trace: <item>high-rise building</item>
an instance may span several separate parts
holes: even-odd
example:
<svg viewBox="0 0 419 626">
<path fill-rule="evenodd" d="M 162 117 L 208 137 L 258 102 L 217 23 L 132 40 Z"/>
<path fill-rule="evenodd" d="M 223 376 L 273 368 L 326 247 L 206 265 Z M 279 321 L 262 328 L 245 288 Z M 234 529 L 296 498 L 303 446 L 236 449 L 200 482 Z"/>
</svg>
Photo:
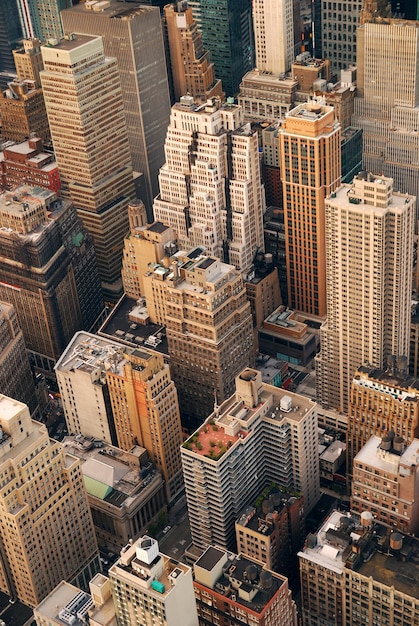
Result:
<svg viewBox="0 0 419 626">
<path fill-rule="evenodd" d="M 320 496 L 316 406 L 312 400 L 262 382 L 262 374 L 255 369 L 246 369 L 236 379 L 236 392 L 218 407 L 213 412 L 204 423 L 183 445 L 181 449 L 185 488 L 190 518 L 192 541 L 197 548 L 205 549 L 210 543 L 231 549 L 235 542 L 235 522 L 246 505 L 253 503 L 264 488 L 273 482 L 280 486 L 294 490 L 303 496 L 306 515 L 312 509 Z"/>
<path fill-rule="evenodd" d="M 221 81 L 215 78 L 214 65 L 210 60 L 210 53 L 203 48 L 202 35 L 192 14 L 192 10 L 184 1 L 172 4 L 167 4 L 164 9 L 164 15 L 166 24 L 170 54 L 170 63 L 175 103 L 179 101 L 183 95 L 191 95 L 197 101 L 206 102 L 208 98 L 217 97 L 223 98 L 222 85 Z"/>
<path fill-rule="evenodd" d="M 12 49 L 16 47 L 22 36 L 22 31 L 19 18 L 16 0 L 4 0 L 0 5 L 0 72 L 11 74 L 15 74 L 15 69 L 12 52 Z M 4 87 L 2 80 L 1 86 Z"/>
<path fill-rule="evenodd" d="M 316 380 L 318 401 L 324 406 L 347 411 L 350 388 L 356 368 L 367 363 L 376 368 L 385 368 L 389 355 L 409 355 L 414 224 L 415 220 L 415 199 L 411 196 L 393 191 L 393 179 L 361 172 L 354 179 L 352 185 L 346 184 L 337 189 L 325 200 L 327 301 L 327 320 L 321 328 L 321 352 L 316 358 L 317 375 Z"/>
<path fill-rule="evenodd" d="M 291 308 L 321 317 L 326 315 L 326 276 L 324 200 L 340 185 L 341 171 L 341 160 L 340 155 L 341 145 L 340 126 L 336 120 L 333 107 L 325 105 L 321 99 L 298 105 L 287 114 L 280 130 L 281 176 L 283 192 L 287 270 L 288 304 Z"/>
<path fill-rule="evenodd" d="M 0 153 L 0 189 L 4 190 L 9 190 L 14 189 L 24 183 L 30 185 L 45 188 L 57 193 L 59 192 L 61 186 L 58 168 L 53 154 L 44 152 L 42 139 L 36 137 L 32 137 L 28 140 L 17 144 L 10 142 L 3 144 L 3 149 Z"/>
<path fill-rule="evenodd" d="M 287 579 L 243 555 L 238 555 L 210 545 L 194 565 L 194 586 L 200 626 L 218 622 L 226 626 L 234 626 L 238 624 L 251 624 L 255 626 L 267 626 L 272 623 L 278 626 L 296 626 L 298 622 L 296 607 L 289 588 Z"/>
<path fill-rule="evenodd" d="M 170 114 L 170 101 L 163 38 L 159 9 L 134 2 L 113 1 L 105 3 L 96 3 L 98 11 L 92 2 L 81 3 L 61 14 L 65 32 L 93 34 L 102 36 L 105 54 L 117 60 L 122 92 L 126 125 L 133 169 L 144 176 L 145 187 L 143 200 L 147 208 L 148 220 L 152 221 L 152 200 L 158 193 L 158 177 L 159 169 L 164 162 L 164 142 Z"/>
<path fill-rule="evenodd" d="M 37 88 L 41 86 L 40 73 L 43 69 L 43 65 L 40 40 L 36 38 L 23 40 L 23 46 L 13 51 L 13 56 L 16 68 L 17 75 L 20 80 L 30 80 L 35 82 Z"/>
<path fill-rule="evenodd" d="M 121 89 L 116 60 L 105 57 L 101 37 L 78 35 L 68 36 L 42 47 L 44 66 L 41 77 L 50 128 L 61 179 L 63 195 L 71 198 L 83 223 L 93 237 L 100 276 L 108 297 L 114 297 L 121 288 L 120 279 L 122 250 L 124 237 L 128 228 L 127 207 L 134 194 L 134 186 Z"/>
<path fill-rule="evenodd" d="M 361 11 L 364 4 L 362 0 L 349 0 L 341 5 L 339 10 L 336 5 L 328 4 L 327 0 L 320 0 L 321 20 L 320 34 L 322 39 L 321 44 L 321 57 L 329 59 L 333 76 L 339 77 L 340 71 L 352 66 L 356 65 L 357 33 Z"/>
<path fill-rule="evenodd" d="M 240 82 L 245 73 L 251 70 L 254 66 L 254 47 L 252 23 L 252 5 L 251 0 L 199 0 L 200 26 L 202 31 L 204 46 L 209 50 L 215 66 L 215 73 L 217 78 L 221 79 L 224 90 L 228 96 L 235 96 L 238 92 Z"/>
<path fill-rule="evenodd" d="M 418 115 L 419 93 L 419 23 L 395 19 L 373 19 L 363 24 L 357 29 L 357 95 L 354 108 L 353 125 L 363 129 L 363 168 L 376 174 L 382 174 L 394 179 L 394 187 L 401 192 L 419 196 L 419 159 L 411 156 L 419 153 Z"/>
<path fill-rule="evenodd" d="M 60 11 L 73 5 L 73 0 L 16 0 L 24 38 L 31 38 L 35 37 L 45 42 L 49 39 L 58 38 L 62 36 L 63 32 L 60 17 Z"/>
<path fill-rule="evenodd" d="M 406 358 L 402 357 L 395 360 L 394 364 L 389 366 L 387 371 L 366 367 L 359 367 L 355 373 L 352 383 L 349 408 L 347 434 L 347 471 L 350 472 L 356 455 L 372 436 L 382 437 L 382 435 L 389 432 L 409 443 L 415 438 L 419 438 L 418 380 L 407 375 Z"/>
<path fill-rule="evenodd" d="M 400 531 L 407 534 L 416 535 L 419 528 L 418 498 L 419 488 L 419 461 L 417 454 L 419 447 L 419 439 L 413 439 L 407 446 L 402 437 L 373 436 L 358 453 L 354 460 L 352 478 L 351 511 L 360 514 L 364 511 L 370 511 L 376 520 L 388 526 L 394 526 Z"/>
<path fill-rule="evenodd" d="M 142 348 L 124 351 L 124 360 L 119 371 L 110 366 L 106 373 L 118 444 L 122 449 L 129 450 L 135 445 L 140 445 L 147 450 L 152 461 L 161 472 L 165 481 L 168 502 L 172 501 L 183 490 L 183 480 L 180 447 L 183 440 L 177 392 L 168 365 L 164 360 L 163 355 Z"/>
<path fill-rule="evenodd" d="M 120 626 L 140 626 L 144 624 L 152 624 L 156 626 L 198 626 L 198 619 L 195 601 L 191 568 L 160 553 L 158 542 L 150 537 L 144 536 L 132 545 L 128 545 L 121 552 L 120 559 L 109 569 L 109 576 L 117 621 Z"/>
<path fill-rule="evenodd" d="M 294 39 L 293 0 L 253 0 L 253 22 L 255 41 L 256 65 L 259 71 L 277 74 L 288 72 L 294 59 Z"/>
<path fill-rule="evenodd" d="M 154 203 L 155 218 L 174 229 L 178 237 L 180 246 L 188 249 L 193 246 L 203 246 L 208 253 L 236 266 L 241 272 L 251 268 L 256 251 L 263 250 L 263 216 L 265 204 L 260 168 L 257 131 L 252 130 L 249 124 L 242 124 L 242 107 L 229 103 L 224 105 L 213 99 L 202 106 L 197 106 L 191 96 L 182 96 L 180 103 L 173 105 L 165 146 L 166 160 L 159 174 L 160 192 Z"/>
<path fill-rule="evenodd" d="M 1 546 L 0 569 L 0 588 L 10 596 L 34 607 L 63 579 L 85 586 L 93 575 L 99 571 L 100 563 L 93 525 L 78 459 L 63 451 L 59 443 L 50 439 L 45 426 L 31 419 L 26 405 L 5 396 L 0 396 L 0 423 L 1 429 L 0 470 L 3 477 L 0 495 L 0 542 Z"/>
<path fill-rule="evenodd" d="M 304 549 L 299 554 L 300 566 L 302 619 L 304 626 L 363 626 L 367 624 L 399 624 L 409 626 L 419 620 L 419 601 L 416 589 L 411 583 L 418 575 L 419 542 L 417 538 L 407 536 L 375 522 L 370 511 L 364 511 L 360 517 L 354 514 L 347 515 L 335 510 L 327 518 L 316 533 L 308 535 Z"/>
<path fill-rule="evenodd" d="M 74 333 L 82 327 L 90 328 L 103 310 L 100 284 L 92 241 L 79 219 L 72 203 L 66 200 L 58 200 L 55 193 L 40 188 L 20 187 L 11 192 L 7 192 L 0 196 L 0 299 L 13 304 L 34 366 L 51 376 L 55 363 Z"/>
<path fill-rule="evenodd" d="M 170 359 L 170 369 L 178 391 L 183 426 L 194 430 L 210 413 L 214 404 L 214 394 L 220 404 L 234 392 L 234 381 L 240 370 L 254 363 L 254 346 L 251 311 L 241 276 L 232 265 L 226 264 L 213 257 L 205 256 L 199 247 L 187 253 L 180 253 L 172 259 L 172 264 L 169 268 L 156 264 L 144 279 L 145 289 L 144 294 L 150 321 L 165 325 Z"/>
<path fill-rule="evenodd" d="M 20 328 L 16 312 L 13 306 L 5 302 L 0 302 L 0 388 L 3 394 L 27 404 L 32 415 L 37 407 L 37 401 L 33 376 L 30 366 L 29 360 L 22 332 Z"/>
</svg>

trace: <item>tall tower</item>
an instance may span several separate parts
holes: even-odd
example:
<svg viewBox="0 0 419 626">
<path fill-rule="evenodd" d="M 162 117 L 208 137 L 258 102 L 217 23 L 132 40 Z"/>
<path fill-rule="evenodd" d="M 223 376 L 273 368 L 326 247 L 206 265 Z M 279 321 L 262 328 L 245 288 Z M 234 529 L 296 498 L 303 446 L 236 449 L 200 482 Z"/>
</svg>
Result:
<svg viewBox="0 0 419 626">
<path fill-rule="evenodd" d="M 419 22 L 377 18 L 364 24 L 357 29 L 357 96 L 354 102 L 354 113 L 352 124 L 363 129 L 363 167 L 369 171 L 393 178 L 395 189 L 419 197 L 419 115 L 418 111 L 419 99 Z"/>
<path fill-rule="evenodd" d="M 175 101 L 178 102 L 182 96 L 189 94 L 197 100 L 203 102 L 212 97 L 224 97 L 221 81 L 216 79 L 214 73 L 214 65 L 210 60 L 210 53 L 203 48 L 202 35 L 193 16 L 192 11 L 185 2 L 178 2 L 173 4 L 167 4 L 164 9 L 165 21 L 166 21 L 170 54 L 170 62 L 173 84 Z"/>
<path fill-rule="evenodd" d="M 159 9 L 134 2 L 114 1 L 106 4 L 100 3 L 97 11 L 92 3 L 81 3 L 61 14 L 65 32 L 92 34 L 102 36 L 105 54 L 117 60 L 122 92 L 126 125 L 133 169 L 143 174 L 145 181 L 145 195 L 141 198 L 147 206 L 148 221 L 152 221 L 152 200 L 158 193 L 158 177 L 159 169 L 164 162 L 164 142 L 170 114 L 170 100 L 163 39 Z"/>
<path fill-rule="evenodd" d="M 106 288 L 109 297 L 115 296 L 121 288 L 120 279 L 122 250 L 124 237 L 128 228 L 127 205 L 134 195 L 131 161 L 123 108 L 123 102 L 116 60 L 105 57 L 101 38 L 93 36 L 72 35 L 42 47 L 44 67 L 41 77 L 50 128 L 61 179 L 63 195 L 71 197 L 80 217 L 93 237 L 101 279 Z"/>
<path fill-rule="evenodd" d="M 344 9 L 338 11 L 328 4 L 327 0 L 318 0 L 321 10 L 321 24 L 315 24 L 315 29 L 319 28 L 321 40 L 321 48 L 315 52 L 321 54 L 321 58 L 329 59 L 332 75 L 339 77 L 340 71 L 352 66 L 356 65 L 357 35 L 357 30 L 362 9 L 364 4 L 363 0 L 348 0 L 340 6 Z"/>
<path fill-rule="evenodd" d="M 291 307 L 309 314 L 324 316 L 326 312 L 325 216 L 324 199 L 339 186 L 341 175 L 341 139 L 340 126 L 336 120 L 333 107 L 327 106 L 320 101 L 312 101 L 299 105 L 288 113 L 280 130 L 281 174 L 283 195 L 287 267 L 288 303 Z"/>
<path fill-rule="evenodd" d="M 93 524 L 78 459 L 62 451 L 60 444 L 49 437 L 45 426 L 30 419 L 28 406 L 0 394 L 0 424 L 1 430 L 0 469 L 3 479 L 0 494 L 0 588 L 11 596 L 33 607 L 49 594 L 60 581 L 64 579 L 86 586 L 91 577 L 101 569 Z"/>
<path fill-rule="evenodd" d="M 200 23 L 205 47 L 209 50 L 215 66 L 215 74 L 222 82 L 223 88 L 228 96 L 234 96 L 238 93 L 241 80 L 245 73 L 251 70 L 254 66 L 254 49 L 252 23 L 252 0 L 199 0 Z"/>
<path fill-rule="evenodd" d="M 13 51 L 13 55 L 17 73 L 19 80 L 23 80 L 28 79 L 34 81 L 36 87 L 41 87 L 40 74 L 43 68 L 43 65 L 41 49 L 41 43 L 39 39 L 34 38 L 32 39 L 25 39 L 23 42 L 23 46 Z"/>
<path fill-rule="evenodd" d="M 63 34 L 60 17 L 60 11 L 73 5 L 73 0 L 16 0 L 21 24 L 24 37 L 29 38 L 36 37 L 43 41 L 46 41 L 51 38 L 59 38 Z"/>
<path fill-rule="evenodd" d="M 223 105 L 213 99 L 202 106 L 195 105 L 192 96 L 183 96 L 180 102 L 173 106 L 165 144 L 166 162 L 161 169 L 159 177 L 160 191 L 154 202 L 155 219 L 175 229 L 181 247 L 188 249 L 193 246 L 204 246 L 208 254 L 218 257 L 244 271 L 251 267 L 256 252 L 263 249 L 263 217 L 265 202 L 261 178 L 257 131 L 252 130 L 249 124 L 243 124 L 241 106 L 229 103 Z"/>
<path fill-rule="evenodd" d="M 263 71 L 275 74 L 280 74 L 289 71 L 294 60 L 294 41 L 293 0 L 253 0 L 253 19 L 255 39 L 256 65 L 259 71 Z"/>
<path fill-rule="evenodd" d="M 323 406 L 347 411 L 351 382 L 356 368 L 368 362 L 372 367 L 384 368 L 390 355 L 409 355 L 410 332 L 413 238 L 415 218 L 415 198 L 394 191 L 392 179 L 374 176 L 366 172 L 362 172 L 354 178 L 353 185 L 345 184 L 326 199 L 326 265 L 327 287 L 327 320 L 321 329 L 321 352 L 316 358 L 317 399 Z"/>
<path fill-rule="evenodd" d="M 15 0 L 4 0 L 0 5 L 0 71 L 5 73 L 12 74 L 16 73 L 13 60 L 12 49 L 18 45 L 18 41 L 22 36 L 22 31 L 17 6 Z"/>
<path fill-rule="evenodd" d="M 163 355 L 142 349 L 124 351 L 124 361 L 119 368 L 108 367 L 106 374 L 118 443 L 119 447 L 128 451 L 137 443 L 147 450 L 152 460 L 161 472 L 166 483 L 167 498 L 169 502 L 177 496 L 183 487 L 180 447 L 182 442 L 182 432 L 177 393 L 170 374 L 169 365 L 164 362 Z"/>
</svg>

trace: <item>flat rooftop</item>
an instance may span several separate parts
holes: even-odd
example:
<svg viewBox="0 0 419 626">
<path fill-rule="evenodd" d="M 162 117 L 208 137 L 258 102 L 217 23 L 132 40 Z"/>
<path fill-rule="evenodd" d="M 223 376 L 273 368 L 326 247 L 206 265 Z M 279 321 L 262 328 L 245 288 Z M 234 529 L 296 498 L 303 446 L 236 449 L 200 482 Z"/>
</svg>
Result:
<svg viewBox="0 0 419 626">
<path fill-rule="evenodd" d="M 122 373 L 122 368 L 125 362 L 123 355 L 124 348 L 117 342 L 83 331 L 80 331 L 75 334 L 56 364 L 55 369 L 61 372 L 69 371 L 73 372 L 77 370 L 91 374 L 100 369 L 110 369 L 117 373 Z M 133 350 L 126 348 L 129 353 Z"/>
<path fill-rule="evenodd" d="M 58 40 L 57 39 L 57 43 L 52 43 L 53 39 L 51 39 L 40 47 L 44 48 L 54 48 L 67 51 L 70 51 L 75 49 L 82 45 L 98 39 L 100 37 L 93 35 L 87 35 L 78 33 L 73 35 L 73 38 L 69 38 L 65 37 Z"/>
<path fill-rule="evenodd" d="M 355 460 L 359 463 L 370 466 L 393 475 L 397 475 L 400 464 L 417 467 L 419 454 L 419 440 L 415 439 L 406 447 L 400 452 L 394 451 L 393 449 L 385 450 L 381 447 L 382 439 L 376 436 L 372 436 L 356 455 Z"/>
<path fill-rule="evenodd" d="M 89 608 L 93 607 L 93 602 L 90 595 L 82 591 L 78 588 L 62 580 L 47 597 L 40 603 L 36 609 L 36 613 L 52 622 L 70 626 L 85 626 Z"/>
<path fill-rule="evenodd" d="M 78 4 L 67 10 L 88 15 L 110 18 L 121 19 L 133 19 L 135 16 L 143 14 L 147 12 L 156 11 L 157 7 L 146 6 L 139 3 L 131 3 L 128 5 L 124 2 L 113 2 L 107 7 L 102 4 L 102 6 L 96 10 L 94 9 L 95 5 L 91 5 L 91 9 L 86 8 L 85 3 Z M 94 4 L 99 5 L 99 0 Z"/>
</svg>

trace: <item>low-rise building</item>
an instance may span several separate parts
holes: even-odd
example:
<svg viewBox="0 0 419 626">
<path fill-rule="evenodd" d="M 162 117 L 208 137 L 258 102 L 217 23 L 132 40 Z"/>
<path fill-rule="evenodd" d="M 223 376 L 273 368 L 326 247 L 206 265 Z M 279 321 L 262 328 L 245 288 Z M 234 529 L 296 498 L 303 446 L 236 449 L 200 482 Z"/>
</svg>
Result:
<svg viewBox="0 0 419 626">
<path fill-rule="evenodd" d="M 23 184 L 27 184 L 48 189 L 57 193 L 60 191 L 60 180 L 58 168 L 53 154 L 44 152 L 42 139 L 36 137 L 32 137 L 25 141 L 18 143 L 8 142 L 3 145 L 3 149 L 0 153 L 0 188 L 7 190 L 13 189 Z"/>
</svg>

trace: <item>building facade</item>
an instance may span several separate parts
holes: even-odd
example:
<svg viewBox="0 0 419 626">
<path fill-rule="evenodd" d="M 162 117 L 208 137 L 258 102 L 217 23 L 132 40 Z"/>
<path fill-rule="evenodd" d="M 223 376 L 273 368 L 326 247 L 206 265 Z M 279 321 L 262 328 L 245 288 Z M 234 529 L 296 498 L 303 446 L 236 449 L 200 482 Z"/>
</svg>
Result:
<svg viewBox="0 0 419 626">
<path fill-rule="evenodd" d="M 36 85 L 34 81 L 28 79 L 22 80 L 15 79 L 9 83 L 6 89 L 0 93 L 0 111 L 2 122 L 2 136 L 4 139 L 18 142 L 26 141 L 33 133 L 45 141 L 50 141 L 50 134 L 48 121 L 42 89 Z"/>
<path fill-rule="evenodd" d="M 261 373 L 252 369 L 246 369 L 236 379 L 236 393 L 218 406 L 204 423 L 183 445 L 181 449 L 186 494 L 190 518 L 193 545 L 204 550 L 210 543 L 231 549 L 235 541 L 235 521 L 245 506 L 255 501 L 260 492 L 272 482 L 303 495 L 306 514 L 312 509 L 319 497 L 319 474 L 317 442 L 317 421 L 314 402 L 285 390 L 263 383 Z"/>
<path fill-rule="evenodd" d="M 128 228 L 127 205 L 135 195 L 122 95 L 116 60 L 105 57 L 101 37 L 80 35 L 70 36 L 41 47 L 44 65 L 41 77 L 50 128 L 61 179 L 63 195 L 72 199 L 79 215 L 94 241 L 100 276 L 110 298 L 121 289 L 120 278 L 123 240 Z"/>
<path fill-rule="evenodd" d="M 0 396 L 0 423 L 2 432 L 0 468 L 3 477 L 0 494 L 0 539 L 1 543 L 0 584 L 2 591 L 32 607 L 36 606 L 63 579 L 84 586 L 100 568 L 99 555 L 91 516 L 84 487 L 78 459 L 63 451 L 59 443 L 50 439 L 45 426 L 31 420 L 27 406 L 5 396 Z M 39 551 L 39 545 L 46 547 Z"/>
<path fill-rule="evenodd" d="M 58 194 L 60 190 L 60 180 L 58 168 L 54 158 L 53 154 L 44 152 L 42 139 L 36 137 L 32 137 L 27 141 L 16 144 L 9 142 L 3 145 L 3 149 L 0 155 L 0 172 L 1 188 L 7 190 L 13 189 L 23 184 L 45 188 Z"/>
<path fill-rule="evenodd" d="M 294 58 L 294 37 L 293 0 L 256 0 L 252 6 L 255 43 L 256 65 L 259 71 L 274 74 L 282 74 L 289 71 Z"/>
<path fill-rule="evenodd" d="M 393 191 L 393 180 L 361 171 L 350 185 L 344 185 L 332 193 L 325 201 L 327 301 L 327 320 L 321 327 L 321 350 L 316 359 L 317 376 L 316 380 L 318 401 L 324 406 L 346 411 L 354 372 L 358 366 L 368 363 L 373 367 L 384 368 L 390 355 L 408 355 L 410 342 L 411 297 L 414 223 L 415 219 L 415 199 L 411 196 Z"/>
<path fill-rule="evenodd" d="M 265 204 L 260 168 L 257 133 L 247 124 L 243 125 L 241 107 L 231 103 L 221 104 L 214 98 L 201 106 L 196 105 L 191 96 L 183 96 L 181 101 L 173 106 L 165 145 L 166 161 L 159 174 L 160 192 L 154 203 L 155 218 L 174 229 L 183 248 L 188 249 L 193 246 L 204 246 L 208 254 L 215 256 L 243 271 L 250 269 L 255 254 L 259 249 L 263 250 L 263 216 Z"/>
<path fill-rule="evenodd" d="M 147 208 L 148 221 L 152 221 L 153 215 L 151 210 L 153 198 L 158 194 L 158 177 L 159 169 L 164 162 L 164 144 L 170 113 L 170 101 L 163 38 L 159 8 L 143 5 L 151 3 L 129 3 L 117 1 L 97 5 L 98 11 L 93 3 L 80 3 L 67 11 L 63 11 L 61 15 L 65 32 L 72 32 L 99 35 L 103 38 L 104 55 L 116 58 L 122 91 L 123 106 L 133 170 L 144 175 L 145 188 L 143 200 Z"/>
<path fill-rule="evenodd" d="M 321 18 L 321 47 L 322 57 L 330 60 L 331 68 L 333 75 L 339 77 L 340 71 L 352 66 L 356 65 L 357 33 L 361 11 L 363 7 L 363 3 L 358 0 L 350 0 L 344 3 L 339 11 L 336 3 L 329 4 L 326 0 L 321 0 L 320 4 Z"/>
<path fill-rule="evenodd" d="M 280 131 L 281 175 L 283 195 L 287 268 L 288 304 L 291 308 L 321 317 L 326 315 L 326 277 L 324 200 L 339 186 L 341 177 L 340 138 L 340 126 L 336 120 L 333 108 L 322 103 L 322 100 L 315 100 L 298 106 L 287 114 Z"/>
</svg>

